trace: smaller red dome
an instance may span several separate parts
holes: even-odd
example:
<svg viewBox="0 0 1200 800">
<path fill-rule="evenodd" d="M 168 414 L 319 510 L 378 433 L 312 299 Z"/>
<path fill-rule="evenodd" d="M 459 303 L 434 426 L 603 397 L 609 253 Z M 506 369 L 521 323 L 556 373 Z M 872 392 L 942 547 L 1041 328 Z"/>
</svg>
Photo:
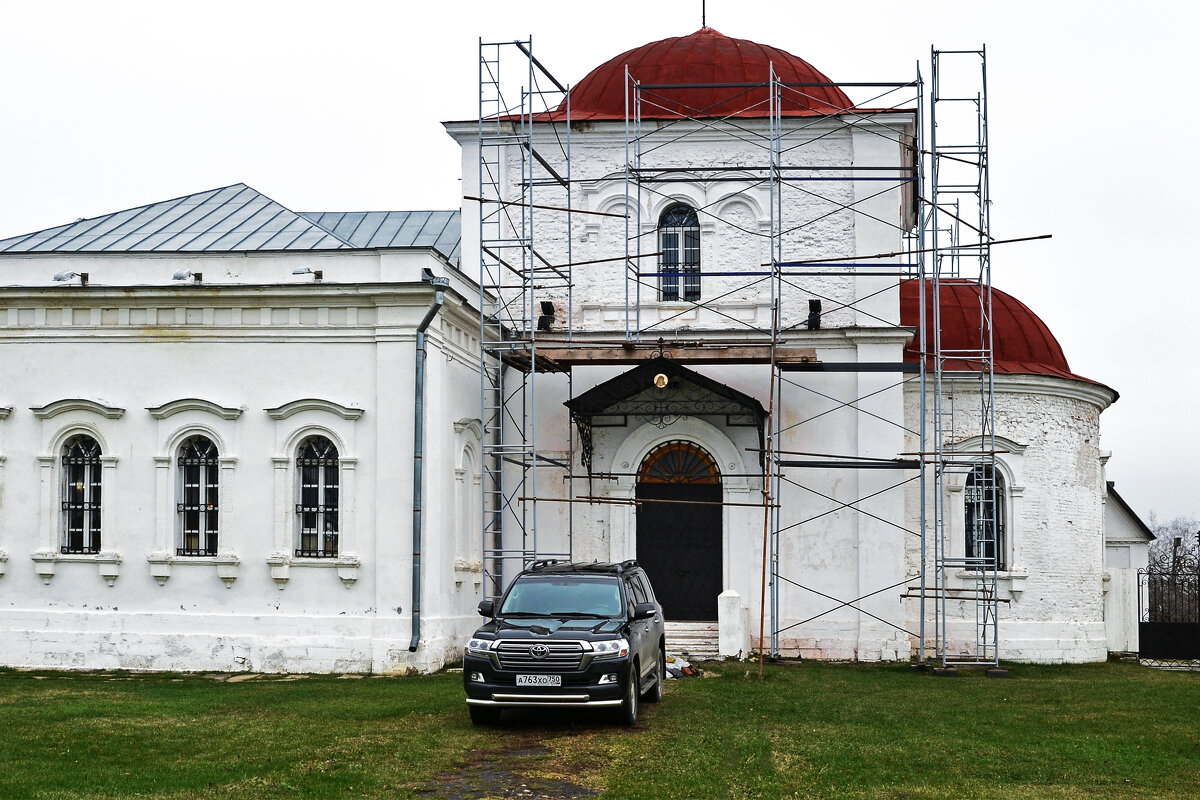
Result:
<svg viewBox="0 0 1200 800">
<path fill-rule="evenodd" d="M 992 329 L 993 370 L 995 374 L 1043 375 L 1095 382 L 1072 373 L 1061 347 L 1047 325 L 1021 301 L 992 287 Z M 940 317 L 943 352 L 953 350 L 980 350 L 981 290 L 973 280 L 940 280 Z M 917 280 L 907 280 L 900 283 L 900 319 L 903 326 L 917 327 L 920 323 L 919 284 Z M 943 368 L 952 371 L 978 371 L 981 365 L 976 361 L 950 359 Z M 920 358 L 918 337 L 914 337 L 905 350 L 905 361 L 916 362 Z M 926 281 L 927 331 L 932 327 L 932 290 Z"/>
<path fill-rule="evenodd" d="M 831 84 L 831 80 L 804 60 L 781 49 L 743 39 L 730 38 L 707 26 L 688 36 L 663 39 L 627 51 L 598 66 L 570 90 L 571 114 L 574 119 L 624 119 L 626 114 L 626 66 L 631 77 L 644 85 L 702 84 L 685 88 L 645 89 L 642 93 L 642 118 L 672 118 L 682 115 L 690 116 L 755 118 L 769 116 L 768 93 L 765 87 L 708 86 L 712 84 L 767 84 L 772 66 L 783 83 Z M 854 107 L 848 97 L 835 86 L 786 87 L 782 93 L 781 115 L 800 116 L 838 113 Z M 555 114 L 567 111 L 565 99 Z"/>
</svg>

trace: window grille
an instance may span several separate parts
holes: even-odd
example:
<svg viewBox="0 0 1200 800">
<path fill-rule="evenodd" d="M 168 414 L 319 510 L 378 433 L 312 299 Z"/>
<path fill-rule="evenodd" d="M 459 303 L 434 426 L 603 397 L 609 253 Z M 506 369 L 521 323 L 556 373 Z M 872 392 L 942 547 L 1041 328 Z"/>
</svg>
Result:
<svg viewBox="0 0 1200 800">
<path fill-rule="evenodd" d="M 661 216 L 659 225 L 660 273 L 660 300 L 672 301 L 681 299 L 680 282 L 682 277 L 682 299 L 686 301 L 698 301 L 700 297 L 700 234 L 697 212 L 687 205 L 679 204 L 670 207 Z"/>
<path fill-rule="evenodd" d="M 965 503 L 966 558 L 977 561 L 972 566 L 977 568 L 1003 570 L 1005 566 L 1004 557 L 1004 484 L 1000 473 L 990 465 L 976 464 L 967 477 L 964 493 Z"/>
<path fill-rule="evenodd" d="M 60 549 L 63 554 L 94 554 L 99 552 L 101 547 L 101 506 L 102 490 L 101 481 L 100 446 L 91 436 L 77 435 L 67 441 L 62 448 L 62 538 Z"/>
<path fill-rule="evenodd" d="M 177 556 L 211 556 L 217 554 L 219 494 L 219 464 L 217 447 L 205 436 L 192 436 L 180 446 L 177 462 L 179 471 L 177 511 L 179 519 L 180 542 L 177 548 Z"/>
<path fill-rule="evenodd" d="M 296 465 L 299 502 L 295 506 L 298 523 L 298 545 L 294 554 L 299 557 L 337 558 L 339 541 L 339 458 L 337 448 L 326 437 L 314 436 L 303 441 L 298 450 Z"/>
</svg>

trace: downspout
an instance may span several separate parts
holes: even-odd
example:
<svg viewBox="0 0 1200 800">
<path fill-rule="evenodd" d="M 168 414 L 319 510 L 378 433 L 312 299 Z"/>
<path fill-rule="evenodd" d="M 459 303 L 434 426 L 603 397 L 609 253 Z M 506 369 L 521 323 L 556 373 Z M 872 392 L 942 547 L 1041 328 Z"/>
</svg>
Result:
<svg viewBox="0 0 1200 800">
<path fill-rule="evenodd" d="M 428 270 L 423 270 L 422 280 L 432 285 L 435 290 L 434 300 L 416 330 L 416 360 L 414 414 L 413 496 L 412 505 L 413 516 L 412 531 L 413 550 L 412 565 L 411 637 L 409 651 L 416 652 L 420 637 L 421 577 L 423 482 L 423 453 L 424 397 L 426 350 L 425 332 L 444 303 L 444 290 L 450 285 L 447 278 L 434 277 Z"/>
</svg>

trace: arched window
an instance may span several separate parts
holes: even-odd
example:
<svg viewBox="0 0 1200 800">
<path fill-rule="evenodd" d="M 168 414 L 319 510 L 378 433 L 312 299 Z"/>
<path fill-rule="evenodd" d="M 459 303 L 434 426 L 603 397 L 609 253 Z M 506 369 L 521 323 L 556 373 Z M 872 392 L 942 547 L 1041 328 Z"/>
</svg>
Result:
<svg viewBox="0 0 1200 800">
<path fill-rule="evenodd" d="M 297 525 L 297 544 L 295 555 L 299 557 L 337 557 L 339 525 L 339 458 L 336 446 L 324 436 L 312 436 L 302 441 L 297 451 L 296 472 L 298 501 L 296 505 Z"/>
<path fill-rule="evenodd" d="M 71 437 L 64 443 L 61 456 L 62 464 L 62 526 L 60 551 L 65 554 L 95 554 L 101 550 L 101 449 L 96 440 L 87 435 L 82 434 Z"/>
<path fill-rule="evenodd" d="M 684 204 L 675 204 L 666 209 L 660 218 L 659 227 L 659 247 L 660 299 L 664 301 L 683 300 L 696 301 L 700 299 L 700 231 L 696 210 Z"/>
<path fill-rule="evenodd" d="M 638 476 L 639 483 L 701 484 L 720 484 L 721 480 L 719 469 L 711 455 L 697 445 L 686 441 L 670 441 L 656 447 L 647 454 L 642 463 Z"/>
<path fill-rule="evenodd" d="M 211 440 L 201 435 L 195 435 L 185 440 L 180 446 L 177 456 L 177 509 L 179 537 L 176 552 L 180 556 L 211 556 L 217 554 L 219 491 L 219 465 L 217 448 Z"/>
<path fill-rule="evenodd" d="M 976 464 L 967 476 L 964 495 L 965 509 L 966 558 L 977 560 L 970 565 L 975 568 L 1004 570 L 1005 530 L 1004 507 L 1005 490 L 1002 476 L 992 465 Z"/>
</svg>

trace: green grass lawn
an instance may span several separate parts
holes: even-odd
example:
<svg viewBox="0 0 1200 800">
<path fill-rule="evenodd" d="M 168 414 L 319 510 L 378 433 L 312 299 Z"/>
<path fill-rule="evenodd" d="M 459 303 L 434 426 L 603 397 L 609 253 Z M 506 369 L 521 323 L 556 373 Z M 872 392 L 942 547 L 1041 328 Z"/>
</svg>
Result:
<svg viewBox="0 0 1200 800">
<path fill-rule="evenodd" d="M 1008 679 L 988 679 L 976 673 L 945 679 L 899 666 L 806 665 L 769 666 L 763 678 L 745 664 L 716 664 L 709 677 L 670 682 L 664 703 L 645 707 L 638 727 L 622 729 L 602 714 L 514 713 L 495 729 L 473 729 L 466 714 L 458 674 L 397 678 L 270 680 L 224 683 L 196 676 L 0 672 L 0 798 L 394 798 L 610 797 L 615 798 L 1200 798 L 1200 674 L 1159 672 L 1124 663 L 1058 667 L 1017 665 Z"/>
</svg>

